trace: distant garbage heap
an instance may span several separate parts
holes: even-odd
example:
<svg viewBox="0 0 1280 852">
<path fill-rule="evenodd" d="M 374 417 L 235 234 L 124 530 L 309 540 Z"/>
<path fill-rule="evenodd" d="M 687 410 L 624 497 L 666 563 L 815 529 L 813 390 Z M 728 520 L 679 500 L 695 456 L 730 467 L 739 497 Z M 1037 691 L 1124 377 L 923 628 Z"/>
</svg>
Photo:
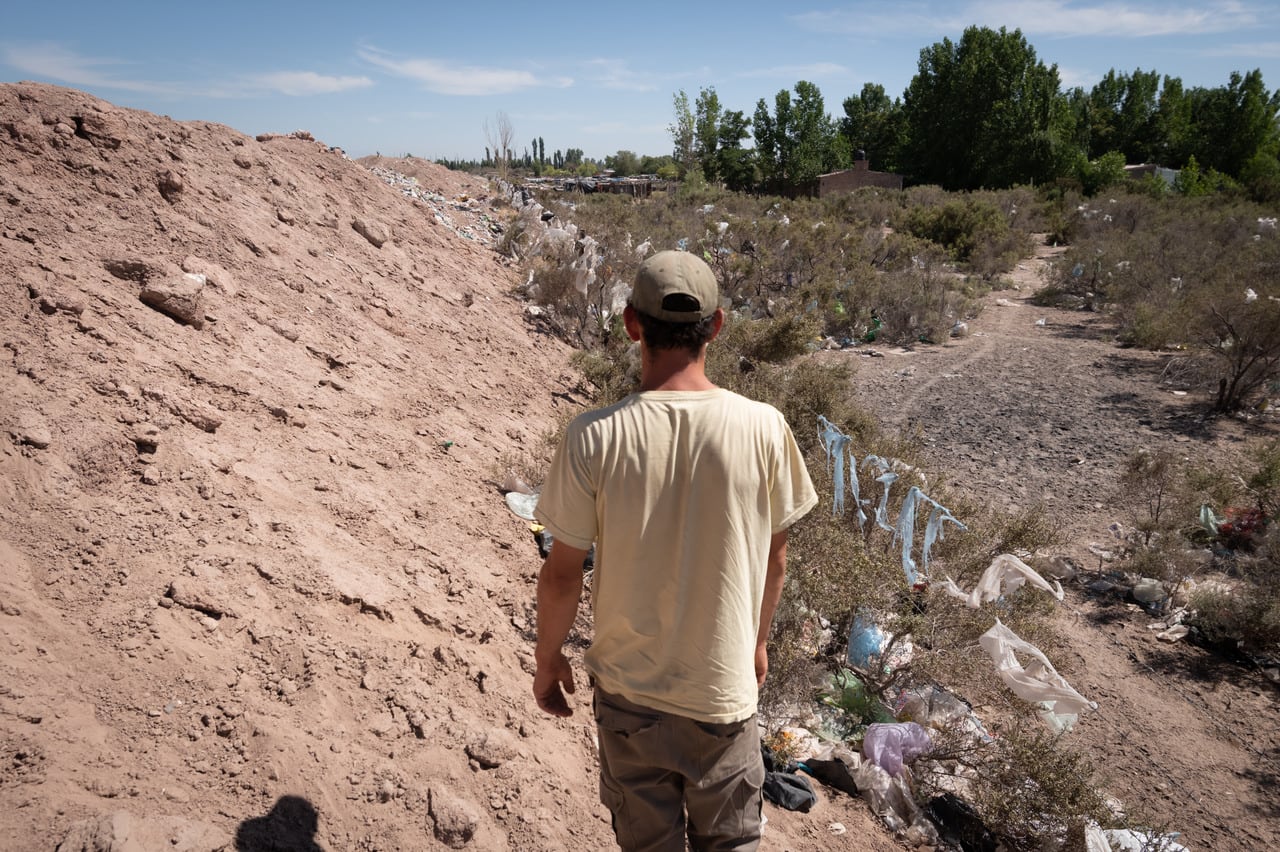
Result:
<svg viewBox="0 0 1280 852">
<path fill-rule="evenodd" d="M 599 192 L 628 195 L 638 198 L 649 197 L 653 191 L 666 189 L 668 182 L 656 175 L 645 175 L 616 177 L 606 173 L 591 177 L 536 177 L 525 179 L 522 188 L 568 192 L 595 193 Z"/>
</svg>

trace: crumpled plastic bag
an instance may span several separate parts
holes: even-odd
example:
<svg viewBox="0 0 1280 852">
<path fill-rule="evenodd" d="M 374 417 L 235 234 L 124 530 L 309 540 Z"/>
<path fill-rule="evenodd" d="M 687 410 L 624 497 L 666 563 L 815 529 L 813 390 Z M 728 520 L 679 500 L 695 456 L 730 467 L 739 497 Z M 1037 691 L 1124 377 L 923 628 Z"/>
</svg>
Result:
<svg viewBox="0 0 1280 852">
<path fill-rule="evenodd" d="M 1058 674 L 1045 655 L 1037 648 L 1019 637 L 997 619 L 993 627 L 979 638 L 979 643 L 990 655 L 1001 678 L 1010 689 L 1023 700 L 1041 705 L 1040 717 L 1056 732 L 1068 731 L 1077 720 L 1079 712 L 1089 709 L 1096 709 L 1097 705 L 1083 697 Z M 1026 668 L 1019 662 L 1015 652 L 1020 652 L 1034 658 Z"/>
<path fill-rule="evenodd" d="M 1146 852 L 1146 850 L 1160 850 L 1160 852 L 1189 852 L 1188 847 L 1174 841 L 1180 835 L 1176 833 L 1161 835 L 1154 832 L 1130 829 L 1103 829 L 1095 823 L 1089 823 L 1086 828 L 1086 852 Z"/>
<path fill-rule="evenodd" d="M 512 490 L 507 492 L 504 496 L 509 509 L 519 518 L 529 521 L 535 521 L 535 509 L 539 497 L 539 493 L 524 493 Z"/>
<path fill-rule="evenodd" d="M 916 803 L 904 776 L 890 774 L 870 760 L 863 760 L 854 773 L 855 784 L 870 808 L 885 824 L 894 833 L 905 835 L 906 839 L 914 845 L 938 846 L 941 842 L 936 829 Z"/>
<path fill-rule="evenodd" d="M 939 587 L 949 595 L 965 601 L 970 608 L 976 609 L 983 603 L 996 600 L 1015 591 L 1026 583 L 1047 591 L 1060 601 L 1064 600 L 1064 592 L 1059 582 L 1051 584 L 1016 556 L 1007 553 L 996 556 L 983 574 L 974 590 L 966 594 L 949 576 Z"/>
<path fill-rule="evenodd" d="M 901 773 L 904 763 L 909 763 L 932 748 L 932 742 L 927 731 L 920 725 L 914 722 L 896 723 L 874 723 L 868 726 L 863 741 L 863 757 L 895 777 Z"/>
</svg>

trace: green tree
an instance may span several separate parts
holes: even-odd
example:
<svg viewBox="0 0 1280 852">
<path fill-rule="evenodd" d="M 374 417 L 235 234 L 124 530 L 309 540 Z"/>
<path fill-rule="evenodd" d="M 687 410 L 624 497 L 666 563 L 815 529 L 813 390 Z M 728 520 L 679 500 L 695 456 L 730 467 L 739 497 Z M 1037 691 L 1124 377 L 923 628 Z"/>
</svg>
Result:
<svg viewBox="0 0 1280 852">
<path fill-rule="evenodd" d="M 606 168 L 612 169 L 617 176 L 622 177 L 640 173 L 640 160 L 634 152 L 627 150 L 620 150 L 614 155 L 606 156 L 605 161 Z"/>
<path fill-rule="evenodd" d="M 673 156 L 682 176 L 697 163 L 695 151 L 696 126 L 694 115 L 690 108 L 688 95 L 681 89 L 673 96 L 674 120 L 668 128 L 673 140 Z"/>
<path fill-rule="evenodd" d="M 1110 151 L 1094 160 L 1085 162 L 1081 166 L 1078 175 L 1084 192 L 1091 196 L 1108 187 L 1121 183 L 1126 177 L 1125 166 L 1126 162 L 1125 155 L 1118 151 Z"/>
<path fill-rule="evenodd" d="M 742 148 L 742 142 L 750 136 L 750 126 L 743 111 L 726 111 L 721 118 L 718 139 L 718 149 L 716 155 L 716 173 L 728 189 L 735 191 L 748 191 L 756 185 L 758 178 L 754 151 Z"/>
<path fill-rule="evenodd" d="M 706 179 L 713 182 L 719 179 L 717 154 L 719 146 L 719 131 L 722 118 L 722 109 L 714 87 L 701 89 L 695 104 L 694 123 L 694 144 L 693 151 Z"/>
<path fill-rule="evenodd" d="M 1153 155 L 1155 162 L 1170 168 L 1180 168 L 1191 154 L 1194 141 L 1194 133 L 1192 119 L 1192 103 L 1184 89 L 1180 78 L 1165 76 L 1159 98 L 1156 117 L 1157 131 L 1157 146 Z"/>
<path fill-rule="evenodd" d="M 969 27 L 956 44 L 947 39 L 921 50 L 917 73 L 905 93 L 903 106 L 907 131 L 906 158 L 909 172 L 918 182 L 937 183 L 949 189 L 1003 188 L 1017 183 L 1046 182 L 1065 172 L 1073 157 L 1071 112 L 1059 89 L 1057 66 L 1044 66 L 1019 30 Z"/>
<path fill-rule="evenodd" d="M 762 99 L 758 102 L 753 121 L 758 160 L 764 184 L 768 189 L 791 195 L 809 192 L 816 178 L 822 173 L 847 166 L 850 159 L 850 148 L 847 141 L 838 133 L 834 122 L 826 112 L 821 92 L 814 83 L 799 80 L 794 88 L 796 97 L 793 101 L 789 90 L 780 90 L 775 97 L 774 113 L 770 115 L 766 102 Z"/>
<path fill-rule="evenodd" d="M 1119 74 L 1112 68 L 1105 77 L 1089 93 L 1087 118 L 1089 129 L 1088 152 L 1090 157 L 1097 158 L 1110 151 L 1120 151 L 1129 163 L 1142 163 L 1152 161 L 1161 146 L 1158 95 L 1160 88 L 1160 77 L 1156 71 L 1144 72 L 1138 68 L 1131 74 Z"/>
<path fill-rule="evenodd" d="M 839 131 L 848 141 L 851 149 L 864 151 L 873 165 L 880 170 L 897 171 L 904 134 L 903 110 L 901 100 L 890 100 L 882 85 L 868 82 L 863 87 L 859 95 L 846 98 L 843 103 L 844 115 L 839 122 Z"/>
<path fill-rule="evenodd" d="M 1193 90 L 1191 94 L 1196 158 L 1203 166 L 1234 177 L 1239 175 L 1246 164 L 1260 151 L 1277 141 L 1276 115 L 1280 105 L 1280 92 L 1269 93 L 1263 83 L 1261 71 L 1256 69 L 1243 75 L 1233 71 L 1228 85 L 1210 90 Z"/>
</svg>

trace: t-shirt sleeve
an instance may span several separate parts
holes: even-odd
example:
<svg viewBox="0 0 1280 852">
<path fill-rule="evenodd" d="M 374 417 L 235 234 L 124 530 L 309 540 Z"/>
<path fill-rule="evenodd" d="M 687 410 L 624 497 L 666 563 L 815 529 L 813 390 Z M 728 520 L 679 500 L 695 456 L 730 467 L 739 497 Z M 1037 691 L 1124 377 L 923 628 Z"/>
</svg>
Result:
<svg viewBox="0 0 1280 852">
<path fill-rule="evenodd" d="M 577 549 L 588 550 L 597 536 L 596 492 L 586 464 L 582 432 L 571 424 L 553 458 L 547 479 L 540 494 L 534 513 L 538 521 L 545 525 L 553 537 Z"/>
<path fill-rule="evenodd" d="M 775 534 L 790 527 L 816 505 L 818 497 L 809 474 L 801 451 L 788 424 L 779 413 L 779 446 L 776 456 L 770 491 L 771 533 Z"/>
</svg>

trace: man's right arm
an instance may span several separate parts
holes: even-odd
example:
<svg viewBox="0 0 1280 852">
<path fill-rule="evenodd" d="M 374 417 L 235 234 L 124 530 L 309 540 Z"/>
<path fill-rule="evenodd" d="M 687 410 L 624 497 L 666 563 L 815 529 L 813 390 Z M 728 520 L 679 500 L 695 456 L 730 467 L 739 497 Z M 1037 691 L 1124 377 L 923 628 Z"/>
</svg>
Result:
<svg viewBox="0 0 1280 852">
<path fill-rule="evenodd" d="M 535 651 L 536 668 L 533 689 L 539 708 L 552 715 L 568 718 L 572 713 L 564 693 L 573 694 L 575 690 L 571 667 L 562 650 L 575 621 L 583 585 L 583 567 L 588 551 L 572 547 L 558 539 L 553 542 L 551 551 L 540 570 L 537 588 L 537 639 Z"/>
</svg>

